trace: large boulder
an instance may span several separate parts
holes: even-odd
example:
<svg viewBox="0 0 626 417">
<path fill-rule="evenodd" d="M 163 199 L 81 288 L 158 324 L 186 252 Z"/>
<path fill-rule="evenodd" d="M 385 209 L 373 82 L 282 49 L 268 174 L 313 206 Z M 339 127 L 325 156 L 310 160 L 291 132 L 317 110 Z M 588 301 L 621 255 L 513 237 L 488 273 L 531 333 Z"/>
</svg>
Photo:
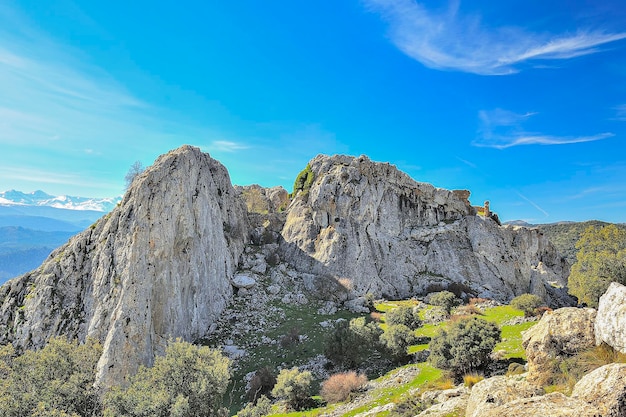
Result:
<svg viewBox="0 0 626 417">
<path fill-rule="evenodd" d="M 571 307 L 560 309 L 545 313 L 539 322 L 522 334 L 522 344 L 526 352 L 528 363 L 528 378 L 529 382 L 542 381 L 542 377 L 563 359 L 573 355 L 585 349 L 595 346 L 594 322 L 596 315 L 596 310 L 589 308 L 582 309 Z"/>
<path fill-rule="evenodd" d="M 281 257 L 303 271 L 337 278 L 358 297 L 368 293 L 389 298 L 402 298 L 450 288 L 459 295 L 473 295 L 505 302 L 522 293 L 534 293 L 554 307 L 572 304 L 565 290 L 553 290 L 566 284 L 569 266 L 539 230 L 520 227 L 502 227 L 491 218 L 478 215 L 468 201 L 469 191 L 454 192 L 415 181 L 391 165 L 373 162 L 366 157 L 332 156 L 320 155 L 310 161 L 305 187 L 290 204 L 282 234 L 284 240 Z"/>
<path fill-rule="evenodd" d="M 626 364 L 620 363 L 613 363 L 597 369 L 584 376 L 575 386 L 572 393 L 572 397 L 590 404 L 604 417 L 621 417 L 626 416 Z"/>
<path fill-rule="evenodd" d="M 595 323 L 595 328 L 596 342 L 598 345 L 604 342 L 622 353 L 626 353 L 626 286 L 613 281 L 609 286 L 606 292 L 600 297 L 597 315 Z"/>
<path fill-rule="evenodd" d="M 495 407 L 481 410 L 474 414 L 474 417 L 502 417 L 506 416 L 523 417 L 604 417 L 597 412 L 596 408 L 586 403 L 576 399 L 568 397 L 560 393 L 552 393 L 546 395 L 520 399 Z"/>
<path fill-rule="evenodd" d="M 468 417 L 477 417 L 489 409 L 503 405 L 518 399 L 540 396 L 544 394 L 544 390 L 538 386 L 528 383 L 523 377 L 519 376 L 505 377 L 507 376 L 496 376 L 479 382 L 472 387 L 467 406 L 465 416 Z"/>
<path fill-rule="evenodd" d="M 231 282 L 248 237 L 248 225 L 245 206 L 232 187 L 228 173 L 221 164 L 196 148 L 184 146 L 158 158 L 154 165 L 136 177 L 120 204 L 112 212 L 53 252 L 39 269 L 10 281 L 0 288 L 0 343 L 12 343 L 20 348 L 40 348 L 52 336 L 63 335 L 83 341 L 89 336 L 103 343 L 103 352 L 98 364 L 97 382 L 104 386 L 120 383 L 141 365 L 151 365 L 156 354 L 162 353 L 168 340 L 179 337 L 189 342 L 205 336 L 210 326 L 225 308 L 233 293 Z"/>
</svg>

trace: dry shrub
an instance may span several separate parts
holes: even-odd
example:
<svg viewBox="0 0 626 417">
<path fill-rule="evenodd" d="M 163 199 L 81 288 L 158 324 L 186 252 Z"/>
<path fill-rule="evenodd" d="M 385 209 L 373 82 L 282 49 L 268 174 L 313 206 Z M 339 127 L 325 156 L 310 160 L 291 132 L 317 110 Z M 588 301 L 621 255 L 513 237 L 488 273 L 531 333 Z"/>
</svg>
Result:
<svg viewBox="0 0 626 417">
<path fill-rule="evenodd" d="M 444 372 L 440 378 L 426 382 L 421 388 L 422 392 L 425 392 L 431 390 L 445 390 L 455 388 L 456 385 L 454 380 L 449 372 Z"/>
<path fill-rule="evenodd" d="M 461 315 L 465 316 L 478 315 L 484 315 L 484 314 L 481 309 L 477 307 L 478 306 L 471 304 L 467 304 L 469 305 L 465 305 L 457 307 L 454 313 L 454 315 Z"/>
<path fill-rule="evenodd" d="M 453 323 L 469 319 L 474 316 L 470 314 L 455 314 L 450 317 L 450 322 Z"/>
<path fill-rule="evenodd" d="M 470 373 L 463 376 L 463 381 L 465 386 L 470 389 L 476 384 L 484 379 L 484 377 L 482 374 L 474 373 Z"/>
<path fill-rule="evenodd" d="M 245 393 L 248 401 L 255 403 L 262 395 L 269 396 L 276 383 L 276 377 L 271 369 L 266 366 L 256 371 L 250 382 L 248 391 Z"/>
<path fill-rule="evenodd" d="M 469 299 L 469 305 L 473 305 L 486 303 L 490 301 L 490 300 L 484 298 L 474 297 Z"/>
<path fill-rule="evenodd" d="M 282 336 L 280 340 L 280 344 L 282 348 L 289 348 L 299 343 L 300 341 L 300 336 L 299 329 L 295 327 L 294 327 L 290 329 L 288 333 Z"/>
<path fill-rule="evenodd" d="M 321 391 L 321 395 L 326 402 L 331 403 L 335 403 L 348 400 L 352 394 L 362 389 L 367 382 L 367 377 L 362 374 L 358 374 L 353 371 L 333 375 L 322 384 Z"/>
<path fill-rule="evenodd" d="M 544 306 L 543 306 L 536 308 L 534 311 L 534 315 L 539 317 L 543 316 L 544 313 L 547 312 L 553 311 L 550 307 Z"/>
<path fill-rule="evenodd" d="M 383 314 L 379 312 L 372 312 L 370 313 L 370 317 L 373 321 L 377 322 L 381 322 L 382 320 Z"/>
</svg>

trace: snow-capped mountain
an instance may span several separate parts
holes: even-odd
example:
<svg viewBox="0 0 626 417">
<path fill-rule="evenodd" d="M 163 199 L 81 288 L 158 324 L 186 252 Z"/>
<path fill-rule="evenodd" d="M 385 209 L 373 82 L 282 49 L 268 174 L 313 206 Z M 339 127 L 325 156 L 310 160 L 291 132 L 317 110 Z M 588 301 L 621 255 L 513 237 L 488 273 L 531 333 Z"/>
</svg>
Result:
<svg viewBox="0 0 626 417">
<path fill-rule="evenodd" d="M 9 206 L 27 206 L 50 207 L 71 210 L 107 212 L 111 211 L 117 203 L 121 201 L 121 197 L 103 198 L 94 198 L 70 196 L 65 195 L 59 196 L 54 196 L 39 190 L 28 193 L 15 190 L 8 190 L 10 191 L 0 192 L 0 205 Z"/>
</svg>

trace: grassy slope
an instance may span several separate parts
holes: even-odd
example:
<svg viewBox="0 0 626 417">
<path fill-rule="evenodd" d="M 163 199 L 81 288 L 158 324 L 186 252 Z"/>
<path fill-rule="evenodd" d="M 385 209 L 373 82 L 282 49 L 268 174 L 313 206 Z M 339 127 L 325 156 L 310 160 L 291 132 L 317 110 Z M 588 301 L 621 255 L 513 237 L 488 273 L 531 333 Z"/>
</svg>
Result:
<svg viewBox="0 0 626 417">
<path fill-rule="evenodd" d="M 522 312 L 509 306 L 500 306 L 487 309 L 481 317 L 489 321 L 497 323 L 502 328 L 502 341 L 495 347 L 495 351 L 502 350 L 506 351 L 505 358 L 511 359 L 516 358 L 525 362 L 525 353 L 521 346 L 521 332 L 531 327 L 535 322 L 525 323 L 514 325 L 502 325 L 506 322 L 516 317 L 523 316 Z M 406 366 L 416 366 L 421 370 L 414 379 L 400 386 L 389 388 L 380 388 L 369 394 L 371 400 L 365 404 L 358 407 L 344 414 L 349 417 L 372 409 L 378 406 L 392 402 L 396 402 L 409 392 L 437 380 L 442 377 L 443 371 L 433 367 L 427 363 L 419 363 Z M 291 417 L 301 417 L 306 416 L 315 417 L 331 411 L 338 405 L 333 405 L 325 407 L 299 412 L 271 414 L 272 416 Z M 444 322 L 439 324 L 427 324 L 416 331 L 416 335 L 433 337 L 448 326 L 450 322 Z M 407 300 L 405 301 L 395 301 L 383 303 L 376 306 L 379 311 L 385 312 L 402 305 L 416 305 L 415 301 Z M 411 346 L 408 352 L 413 352 L 427 348 L 428 344 Z M 392 377 L 398 370 L 393 370 L 375 381 L 380 382 Z M 378 412 L 376 416 L 385 417 L 389 412 Z M 385 327 L 384 317 L 380 327 Z"/>
</svg>

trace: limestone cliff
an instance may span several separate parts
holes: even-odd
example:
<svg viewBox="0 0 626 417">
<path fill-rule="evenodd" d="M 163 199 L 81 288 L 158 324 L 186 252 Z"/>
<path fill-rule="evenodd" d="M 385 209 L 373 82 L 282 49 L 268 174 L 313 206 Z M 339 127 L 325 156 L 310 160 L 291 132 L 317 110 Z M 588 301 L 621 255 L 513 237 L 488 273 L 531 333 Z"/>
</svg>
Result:
<svg viewBox="0 0 626 417">
<path fill-rule="evenodd" d="M 282 234 L 285 242 L 282 256 L 301 269 L 321 275 L 331 275 L 349 287 L 356 296 L 370 292 L 377 296 L 404 297 L 450 288 L 472 295 L 507 301 L 517 295 L 528 292 L 535 293 L 555 307 L 571 302 L 564 292 L 553 288 L 565 285 L 570 267 L 540 231 L 518 227 L 501 227 L 493 219 L 478 216 L 467 200 L 469 192 L 438 189 L 429 184 L 417 182 L 391 165 L 372 162 L 366 157 L 318 156 L 309 163 L 307 184 L 290 205 Z"/>
<path fill-rule="evenodd" d="M 153 166 L 136 178 L 118 207 L 91 227 L 73 238 L 65 245 L 53 252 L 40 268 L 9 282 L 0 289 L 0 343 L 12 342 L 20 348 L 41 347 L 50 336 L 62 334 L 82 340 L 90 336 L 103 342 L 104 352 L 98 364 L 98 381 L 104 385 L 120 381 L 142 364 L 150 364 L 169 338 L 181 337 L 189 341 L 204 336 L 210 325 L 226 306 L 232 293 L 231 280 L 249 234 L 245 206 L 235 193 L 226 170 L 221 164 L 195 148 L 185 146 L 160 157 Z"/>
</svg>

